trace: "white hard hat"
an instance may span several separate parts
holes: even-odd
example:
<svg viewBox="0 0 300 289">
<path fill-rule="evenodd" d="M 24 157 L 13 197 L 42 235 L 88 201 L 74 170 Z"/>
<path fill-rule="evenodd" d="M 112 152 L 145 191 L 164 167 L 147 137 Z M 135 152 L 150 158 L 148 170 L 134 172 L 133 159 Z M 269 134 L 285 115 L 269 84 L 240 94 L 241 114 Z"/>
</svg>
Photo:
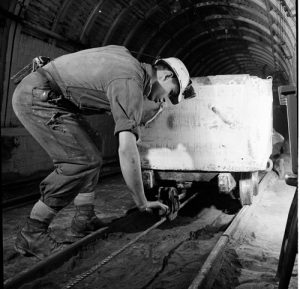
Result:
<svg viewBox="0 0 300 289">
<path fill-rule="evenodd" d="M 184 98 L 183 92 L 184 92 L 187 87 L 191 84 L 189 73 L 183 62 L 177 58 L 173 57 L 169 57 L 171 58 L 165 58 L 157 59 L 154 64 L 158 64 L 160 62 L 167 64 L 175 74 L 178 80 L 180 89 L 178 97 L 178 100 L 176 100 L 175 104 L 181 102 Z"/>
</svg>

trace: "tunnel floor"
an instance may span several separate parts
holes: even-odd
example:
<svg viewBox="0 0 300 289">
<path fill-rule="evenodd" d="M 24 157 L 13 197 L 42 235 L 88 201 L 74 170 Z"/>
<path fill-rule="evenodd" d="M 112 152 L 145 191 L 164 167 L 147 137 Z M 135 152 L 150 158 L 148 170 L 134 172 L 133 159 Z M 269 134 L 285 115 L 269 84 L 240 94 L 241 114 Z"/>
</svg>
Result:
<svg viewBox="0 0 300 289">
<path fill-rule="evenodd" d="M 100 288 L 182 288 L 187 288 L 192 281 L 204 260 L 232 219 L 234 213 L 238 211 L 238 207 L 235 201 L 230 201 L 224 196 L 217 197 L 211 190 L 210 194 L 201 193 L 192 206 L 185 208 L 173 222 L 166 224 L 154 231 L 143 241 L 138 243 L 133 247 L 100 271 L 101 274 L 95 274 L 89 282 L 82 284 L 80 288 L 92 288 L 97 284 L 101 284 Z M 251 216 L 241 227 L 239 232 L 226 248 L 224 261 L 220 273 L 213 286 L 214 289 L 229 288 L 247 289 L 254 288 L 277 288 L 278 283 L 275 278 L 282 239 L 289 207 L 294 193 L 294 188 L 286 185 L 284 180 L 276 179 L 266 190 Z M 79 260 L 83 260 L 87 269 L 95 263 L 93 254 L 97 252 L 99 260 L 103 259 L 108 248 L 115 249 L 127 243 L 131 237 L 145 229 L 154 219 L 134 210 L 135 207 L 121 175 L 102 179 L 97 187 L 96 208 L 97 215 L 104 221 L 108 223 L 130 213 L 129 222 L 119 224 L 114 233 L 110 234 L 102 243 L 101 248 L 89 248 L 81 254 Z M 3 212 L 3 248 L 4 280 L 37 263 L 36 258 L 23 257 L 13 251 L 13 243 L 17 230 L 31 210 L 32 203 L 23 207 Z M 67 208 L 60 212 L 52 224 L 52 229 L 57 239 L 63 240 L 72 238 L 69 230 L 69 226 L 74 213 L 74 207 L 71 203 Z M 60 288 L 55 285 L 56 272 L 34 283 L 30 288 Z M 72 258 L 62 269 L 59 274 L 76 273 L 78 259 Z M 297 259 L 289 289 L 298 288 Z M 132 260 L 131 266 L 126 260 Z M 145 275 L 150 278 L 145 281 Z M 179 263 L 184 264 L 178 268 Z"/>
</svg>

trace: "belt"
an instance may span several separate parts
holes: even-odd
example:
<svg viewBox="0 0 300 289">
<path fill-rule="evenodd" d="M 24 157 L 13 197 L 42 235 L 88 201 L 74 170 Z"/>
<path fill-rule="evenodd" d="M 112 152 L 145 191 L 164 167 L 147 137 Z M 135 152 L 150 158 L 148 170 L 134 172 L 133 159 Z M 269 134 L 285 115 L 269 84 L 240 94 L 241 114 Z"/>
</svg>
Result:
<svg viewBox="0 0 300 289">
<path fill-rule="evenodd" d="M 50 88 L 58 95 L 63 95 L 63 94 L 60 88 L 57 83 L 52 76 L 48 71 L 42 68 L 39 68 L 35 71 L 37 72 L 47 79 L 49 82 Z"/>
</svg>

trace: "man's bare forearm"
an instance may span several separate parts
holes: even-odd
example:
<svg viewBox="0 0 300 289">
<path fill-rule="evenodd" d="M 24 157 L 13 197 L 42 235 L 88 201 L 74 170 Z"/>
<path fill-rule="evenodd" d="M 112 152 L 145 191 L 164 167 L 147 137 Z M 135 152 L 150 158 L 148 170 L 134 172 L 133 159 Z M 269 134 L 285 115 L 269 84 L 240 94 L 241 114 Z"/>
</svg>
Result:
<svg viewBox="0 0 300 289">
<path fill-rule="evenodd" d="M 142 180 L 141 171 L 140 158 L 138 150 L 136 144 L 136 140 L 135 135 L 130 132 L 125 131 L 120 133 L 119 138 L 119 155 L 121 168 L 123 176 L 127 185 L 131 192 L 133 197 L 136 204 L 139 208 L 143 208 L 147 204 L 147 200 L 145 196 L 144 191 Z"/>
</svg>

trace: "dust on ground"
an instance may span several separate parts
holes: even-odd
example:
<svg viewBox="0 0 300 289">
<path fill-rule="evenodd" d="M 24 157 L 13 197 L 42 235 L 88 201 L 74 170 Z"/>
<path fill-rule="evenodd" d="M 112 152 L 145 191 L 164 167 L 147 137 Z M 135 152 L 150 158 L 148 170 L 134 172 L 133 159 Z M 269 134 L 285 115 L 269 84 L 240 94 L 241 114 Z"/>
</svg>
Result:
<svg viewBox="0 0 300 289">
<path fill-rule="evenodd" d="M 248 218 L 241 223 L 240 229 L 226 248 L 225 259 L 219 275 L 214 284 L 213 289 L 229 289 L 233 288 L 238 289 L 263 289 L 261 288 L 273 289 L 277 288 L 279 283 L 276 274 L 283 237 L 289 209 L 295 192 L 295 187 L 288 186 L 283 179 L 277 179 L 271 184 L 263 194 Z M 292 277 L 290 283 L 289 289 L 294 289 L 298 288 L 298 261 L 296 256 Z M 291 171 L 290 161 L 289 157 L 285 156 L 285 167 L 286 172 Z"/>
<path fill-rule="evenodd" d="M 164 224 L 150 233 L 108 264 L 81 283 L 78 288 L 165 288 L 183 288 L 189 285 L 196 275 L 221 234 L 227 227 L 240 207 L 239 200 L 234 200 L 229 196 L 217 194 L 215 186 L 204 186 L 192 204 L 186 206 L 175 220 Z M 110 181 L 100 184 L 97 193 L 96 209 L 98 216 L 110 223 L 111 231 L 105 238 L 83 250 L 78 255 L 73 257 L 60 268 L 44 277 L 23 286 L 22 288 L 62 288 L 62 284 L 71 278 L 88 269 L 131 240 L 159 219 L 157 216 L 141 213 L 134 209 L 133 202 L 122 178 L 118 177 Z M 5 279 L 9 278 L 23 270 L 37 263 L 36 258 L 22 257 L 13 251 L 13 239 L 18 227 L 25 220 L 20 220 L 20 212 L 25 216 L 30 212 L 31 205 L 16 212 L 9 212 L 6 216 L 7 221 L 5 230 L 6 240 L 5 244 L 6 248 L 4 259 Z M 51 226 L 56 237 L 63 239 L 68 235 L 68 229 L 74 212 L 74 208 L 71 204 L 59 214 Z M 126 215 L 126 219 L 120 218 Z M 17 222 L 14 216 L 19 218 Z M 12 237 L 9 242 L 8 237 Z"/>
<path fill-rule="evenodd" d="M 154 288 L 174 289 L 187 288 L 200 269 L 205 260 L 223 232 L 235 216 L 226 214 L 214 207 L 202 209 L 199 214 L 192 216 L 188 214 L 180 215 L 171 223 L 166 223 L 148 234 L 110 262 L 79 284 L 77 288 L 108 288 L 112 289 L 119 288 L 129 289 Z M 49 274 L 42 279 L 57 285 L 64 283 L 70 278 L 87 270 L 126 244 L 154 222 L 153 218 L 139 212 L 132 212 L 128 222 L 120 222 L 106 238 L 83 250 L 76 256 L 72 258 L 59 269 Z M 23 288 L 34 288 L 34 284 L 30 287 Z M 57 280 L 61 281 L 57 284 Z"/>
<path fill-rule="evenodd" d="M 234 213 L 238 208 L 237 203 L 230 201 L 223 196 L 219 196 L 210 190 L 209 194 L 200 193 L 196 203 L 199 211 L 186 207 L 175 220 L 156 229 L 147 236 L 136 243 L 129 249 L 86 279 L 74 288 L 132 288 L 179 289 L 188 288 L 220 236 L 232 219 Z M 230 242 L 225 251 L 222 267 L 213 286 L 214 289 L 246 289 L 277 288 L 279 282 L 275 279 L 283 235 L 289 207 L 291 203 L 295 189 L 285 184 L 284 180 L 277 180 L 266 191 L 250 217 L 241 224 L 242 228 Z M 132 210 L 134 205 L 121 177 L 100 184 L 97 190 L 97 199 L 96 210 L 103 219 L 109 221 L 128 214 L 130 215 L 126 222 L 122 221 L 114 223 L 114 229 L 102 240 L 98 244 L 93 244 L 65 263 L 59 270 L 51 272 L 46 276 L 22 287 L 24 289 L 42 288 L 49 289 L 61 288 L 72 277 L 87 270 L 114 251 L 130 241 L 138 234 L 156 221 L 155 217 Z M 22 257 L 15 253 L 12 248 L 13 238 L 20 220 L 16 221 L 16 217 L 24 216 L 31 210 L 31 206 L 6 215 L 5 231 L 4 238 L 4 273 L 7 278 L 36 263 L 36 259 Z M 53 229 L 57 236 L 64 237 L 63 233 L 68 235 L 68 228 L 74 213 L 74 207 L 71 205 L 62 212 L 52 225 Z M 298 288 L 297 259 L 289 289 Z"/>
</svg>

